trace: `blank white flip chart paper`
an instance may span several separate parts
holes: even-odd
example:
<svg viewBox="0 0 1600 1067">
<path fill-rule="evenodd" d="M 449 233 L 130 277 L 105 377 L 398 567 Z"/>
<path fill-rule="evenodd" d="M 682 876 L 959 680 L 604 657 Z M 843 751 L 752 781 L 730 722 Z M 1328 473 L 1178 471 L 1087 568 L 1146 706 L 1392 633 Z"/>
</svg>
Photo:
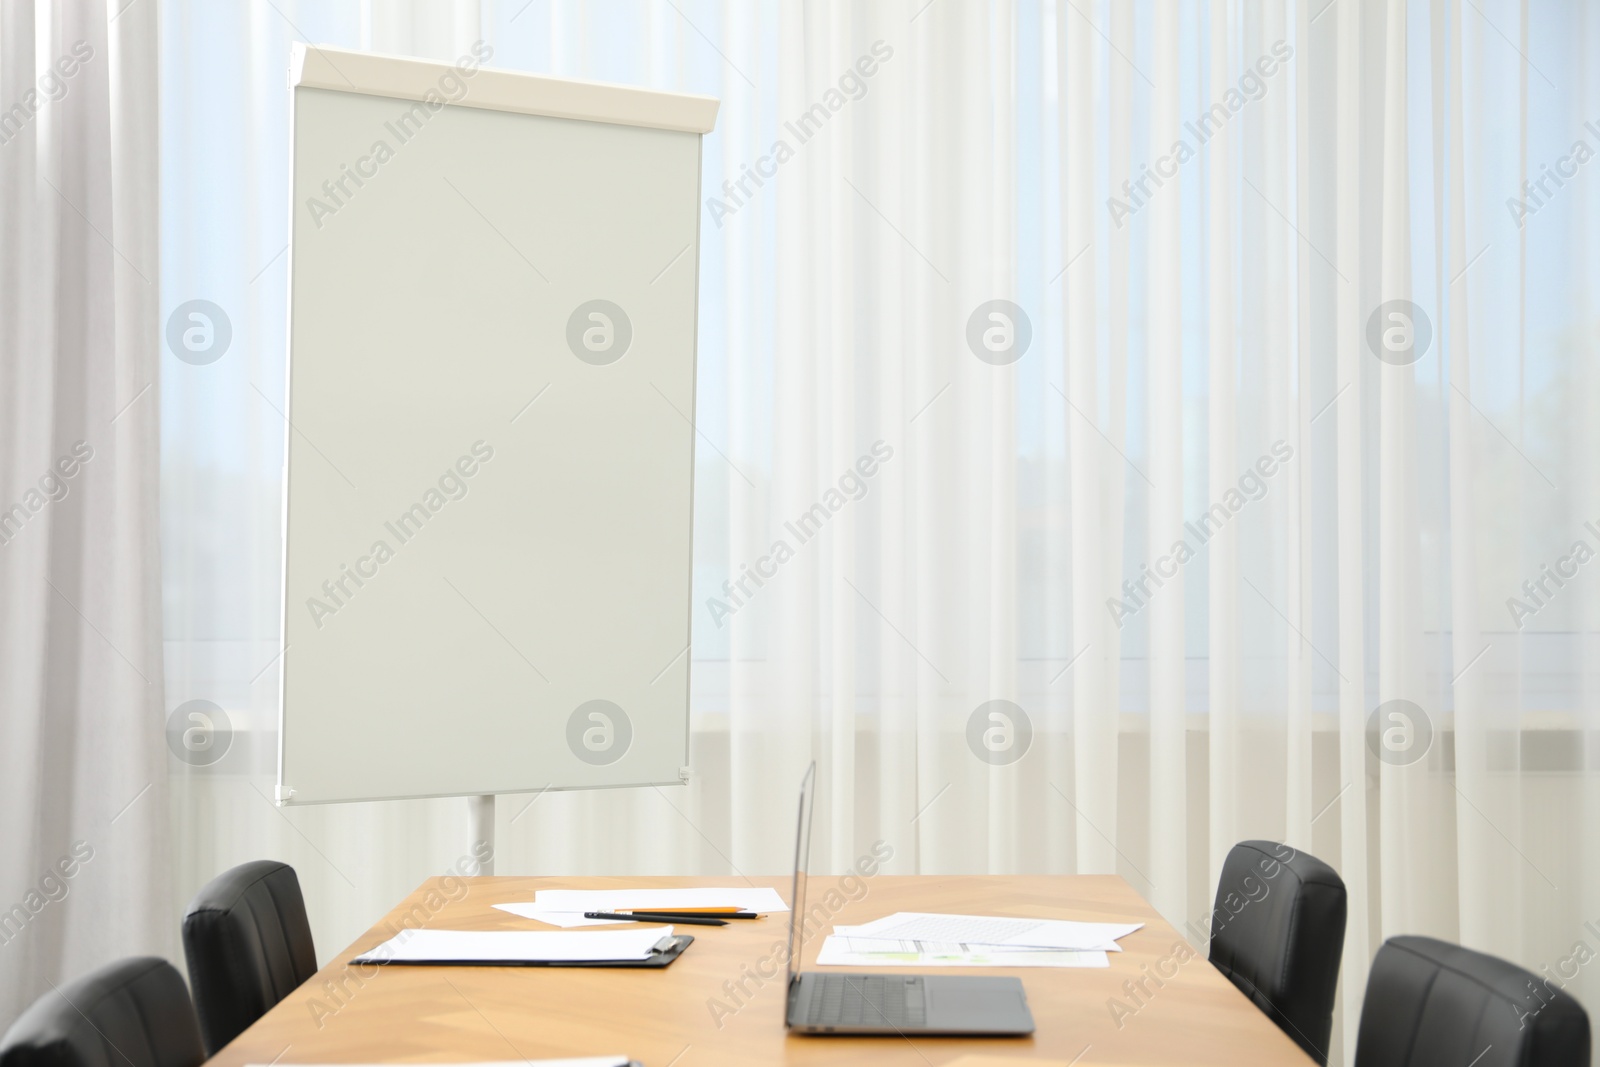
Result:
<svg viewBox="0 0 1600 1067">
<path fill-rule="evenodd" d="M 472 54 L 453 65 L 297 45 L 293 67 L 289 360 L 283 411 L 287 436 L 278 801 L 302 803 L 680 783 L 688 762 L 688 705 L 701 137 L 715 124 L 716 99 L 489 70 Z"/>
</svg>

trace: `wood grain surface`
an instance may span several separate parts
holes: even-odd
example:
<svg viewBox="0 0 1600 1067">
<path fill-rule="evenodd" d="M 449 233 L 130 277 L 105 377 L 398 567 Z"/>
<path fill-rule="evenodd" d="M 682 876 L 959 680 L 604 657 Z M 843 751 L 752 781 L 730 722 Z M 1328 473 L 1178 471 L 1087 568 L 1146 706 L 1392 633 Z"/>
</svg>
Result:
<svg viewBox="0 0 1600 1067">
<path fill-rule="evenodd" d="M 941 969 L 940 974 L 1019 974 L 1038 1027 L 1031 1037 L 1006 1039 L 790 1036 L 783 1025 L 785 914 L 719 927 L 682 927 L 696 942 L 665 970 L 348 965 L 348 960 L 407 926 L 470 930 L 552 929 L 492 908 L 492 904 L 533 901 L 537 889 L 744 884 L 728 878 L 437 878 L 426 881 L 379 923 L 212 1059 L 215 1065 L 491 1061 L 625 1054 L 651 1067 L 712 1067 L 725 1064 L 812 1064 L 861 1061 L 922 1067 L 967 1062 L 1045 1060 L 1064 1065 L 1306 1065 L 1313 1062 L 1118 876 L 894 876 L 861 879 L 812 878 L 807 908 L 821 920 L 803 955 L 809 968 L 828 928 L 907 910 L 1146 923 L 1123 940 L 1108 969 Z M 750 884 L 773 885 L 788 899 L 788 878 L 754 878 Z"/>
</svg>

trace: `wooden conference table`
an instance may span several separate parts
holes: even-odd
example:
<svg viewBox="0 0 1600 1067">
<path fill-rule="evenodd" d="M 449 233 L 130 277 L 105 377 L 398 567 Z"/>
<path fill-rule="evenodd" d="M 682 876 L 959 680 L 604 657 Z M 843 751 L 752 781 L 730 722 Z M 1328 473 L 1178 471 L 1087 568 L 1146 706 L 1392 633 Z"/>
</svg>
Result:
<svg viewBox="0 0 1600 1067">
<path fill-rule="evenodd" d="M 1015 974 L 1021 976 L 1038 1029 L 1032 1037 L 1007 1039 L 790 1036 L 784 1026 L 784 968 L 773 951 L 785 938 L 787 913 L 716 927 L 680 927 L 696 941 L 665 969 L 516 968 L 404 966 L 346 968 L 349 958 L 385 940 L 409 912 L 425 927 L 470 930 L 550 928 L 492 908 L 492 904 L 531 901 L 537 889 L 729 885 L 729 878 L 473 878 L 446 900 L 437 878 L 426 881 L 388 916 L 209 1061 L 218 1067 L 238 1065 L 493 1061 L 626 1054 L 651 1067 L 866 1061 L 932 1067 L 970 1056 L 987 1067 L 994 1057 L 1092 1065 L 1292 1065 L 1304 1067 L 1312 1061 L 1198 953 L 1183 961 L 1183 938 L 1119 876 L 893 876 L 881 875 L 865 880 L 866 894 L 833 912 L 831 924 L 862 923 L 901 910 L 1144 922 L 1146 927 L 1123 939 L 1108 968 L 937 969 L 946 974 Z M 812 910 L 840 880 L 813 876 L 807 896 Z M 1125 984 L 1152 974 L 1147 995 L 1131 997 Z M 756 878 L 752 884 L 775 886 L 787 899 L 788 878 Z M 820 932 L 804 949 L 808 969 L 823 941 Z M 732 999 L 725 984 L 742 981 L 749 994 Z"/>
</svg>

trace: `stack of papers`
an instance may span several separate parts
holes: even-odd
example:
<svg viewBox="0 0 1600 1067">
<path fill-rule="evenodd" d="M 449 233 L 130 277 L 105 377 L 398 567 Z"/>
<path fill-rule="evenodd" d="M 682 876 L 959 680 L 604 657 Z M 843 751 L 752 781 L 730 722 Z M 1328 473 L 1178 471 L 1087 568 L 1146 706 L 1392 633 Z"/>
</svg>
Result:
<svg viewBox="0 0 1600 1067">
<path fill-rule="evenodd" d="M 1109 963 L 1106 951 L 1045 950 L 910 940 L 895 940 L 855 936 L 856 927 L 840 926 L 824 942 L 816 961 L 818 965 L 862 966 L 971 966 L 996 967 L 1107 967 Z"/>
<path fill-rule="evenodd" d="M 405 931 L 355 958 L 353 962 L 389 963 L 478 964 L 552 962 L 641 961 L 648 959 L 659 941 L 672 933 L 672 927 L 659 925 L 636 929 L 577 933 L 558 931 L 463 931 L 419 929 Z"/>
<path fill-rule="evenodd" d="M 532 903 L 495 904 L 498 909 L 520 916 L 563 928 L 612 925 L 622 920 L 584 918 L 584 912 L 665 911 L 689 911 L 731 908 L 762 913 L 784 912 L 790 909 L 773 888 L 735 888 L 643 889 L 615 890 L 538 890 Z"/>
<path fill-rule="evenodd" d="M 1122 951 L 1115 941 L 1142 927 L 1142 923 L 1094 923 L 1044 919 L 900 912 L 867 924 L 836 927 L 819 951 L 818 965 L 869 966 L 1104 967 L 1109 966 L 1107 952 Z"/>
</svg>

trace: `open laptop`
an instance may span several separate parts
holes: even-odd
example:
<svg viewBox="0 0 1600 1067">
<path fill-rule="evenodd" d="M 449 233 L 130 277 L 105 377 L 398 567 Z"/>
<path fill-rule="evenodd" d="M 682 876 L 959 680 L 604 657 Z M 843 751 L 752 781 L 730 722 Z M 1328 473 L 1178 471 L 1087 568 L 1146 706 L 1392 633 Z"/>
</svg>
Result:
<svg viewBox="0 0 1600 1067">
<path fill-rule="evenodd" d="M 1021 981 L 1015 977 L 971 977 L 823 972 L 806 974 L 801 972 L 815 768 L 814 761 L 806 772 L 801 785 L 788 944 L 786 1026 L 805 1034 L 895 1035 L 900 1034 L 1011 1036 L 1031 1035 L 1035 1028 Z"/>
</svg>

